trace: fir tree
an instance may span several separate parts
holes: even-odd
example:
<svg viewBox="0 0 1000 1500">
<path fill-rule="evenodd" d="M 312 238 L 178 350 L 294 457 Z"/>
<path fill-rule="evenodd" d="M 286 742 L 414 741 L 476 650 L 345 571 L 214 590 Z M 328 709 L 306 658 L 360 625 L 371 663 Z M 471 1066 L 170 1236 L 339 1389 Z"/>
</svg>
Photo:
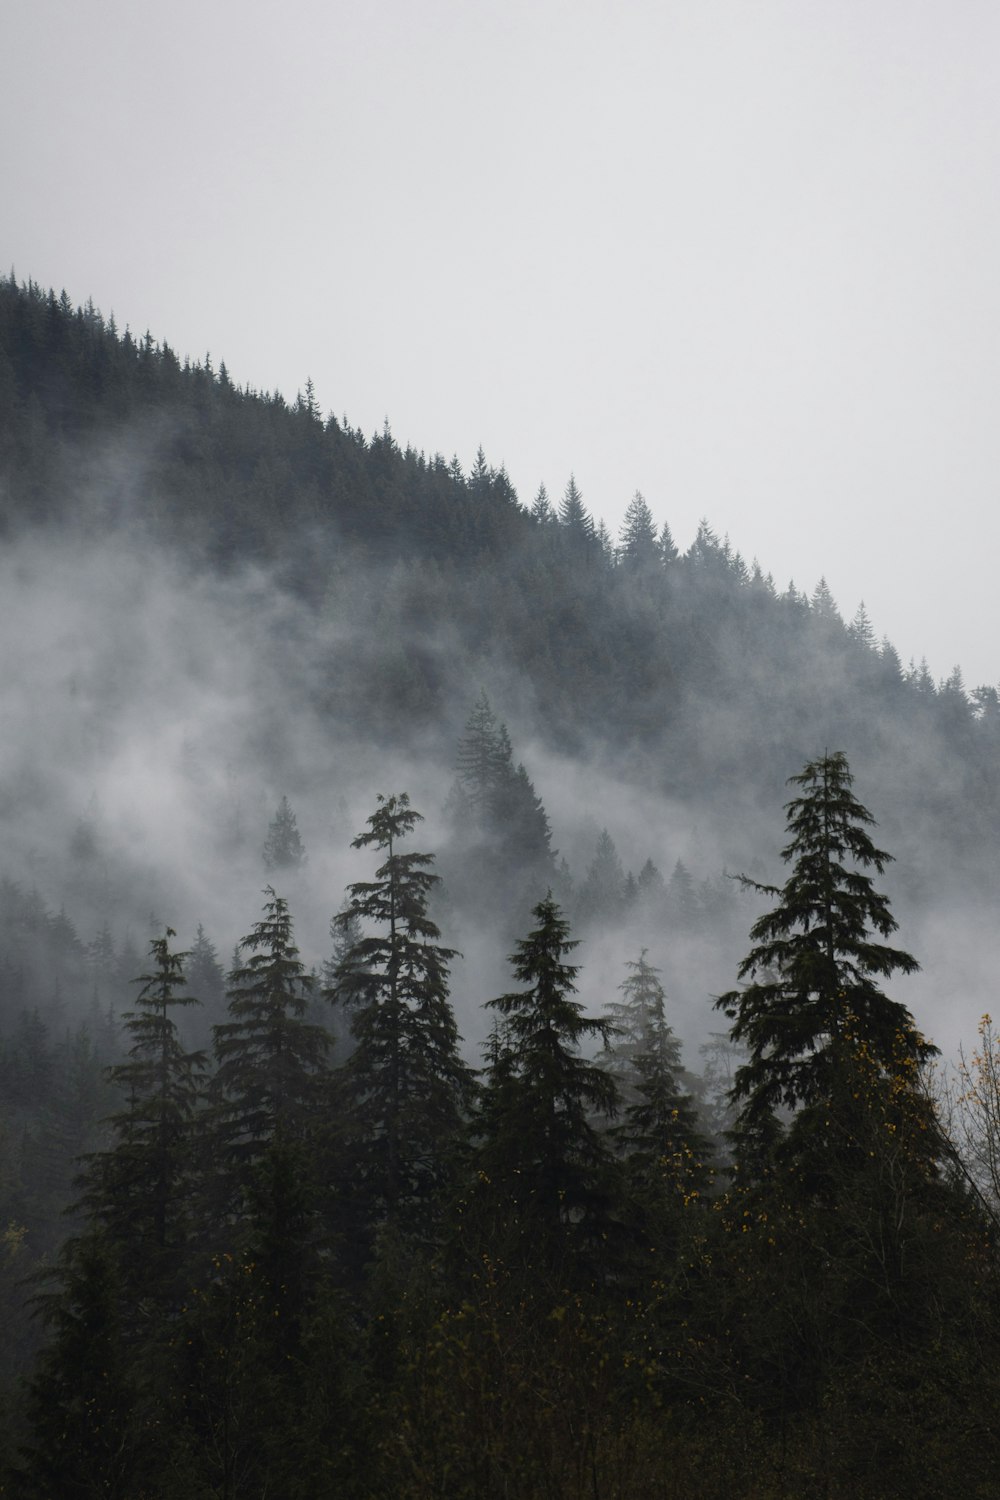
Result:
<svg viewBox="0 0 1000 1500">
<path fill-rule="evenodd" d="M 169 948 L 174 929 L 167 928 L 163 937 L 152 939 L 150 953 L 155 965 L 135 982 L 141 985 L 134 1010 L 124 1014 L 123 1023 L 130 1044 L 128 1060 L 109 1068 L 110 1080 L 126 1094 L 127 1106 L 111 1118 L 116 1140 L 113 1149 L 90 1158 L 83 1201 L 94 1218 L 108 1227 L 114 1240 L 132 1253 L 136 1270 L 141 1265 L 147 1291 L 155 1280 L 154 1267 L 177 1256 L 183 1248 L 187 1202 L 190 1193 L 194 1115 L 200 1095 L 199 1073 L 205 1064 L 204 1053 L 184 1050 L 174 1016 L 177 1008 L 197 1005 L 197 998 L 187 993 L 184 965 L 188 955 Z"/>
<path fill-rule="evenodd" d="M 875 820 L 851 793 L 852 779 L 845 754 L 834 751 L 809 764 L 790 782 L 802 791 L 787 804 L 789 840 L 781 855 L 792 871 L 781 889 L 742 878 L 744 885 L 778 901 L 750 930 L 755 945 L 739 967 L 740 978 L 751 980 L 745 988 L 722 995 L 715 1004 L 733 1020 L 731 1038 L 749 1049 L 749 1059 L 737 1072 L 732 1096 L 739 1109 L 733 1139 L 744 1158 L 766 1153 L 785 1135 L 784 1116 L 793 1114 L 787 1140 L 793 1152 L 807 1147 L 816 1158 L 857 1136 L 853 1104 L 886 1087 L 895 1091 L 934 1050 L 921 1037 L 906 1006 L 884 995 L 876 980 L 919 968 L 912 955 L 881 942 L 897 928 L 886 897 L 875 890 L 867 868 L 881 874 L 892 857 L 875 846 L 866 830 Z M 915 1089 L 903 1089 L 919 1115 Z"/>
<path fill-rule="evenodd" d="M 369 1228 L 388 1221 L 394 1228 L 426 1232 L 437 1198 L 450 1180 L 455 1147 L 472 1099 L 473 1077 L 459 1055 L 458 1033 L 448 995 L 448 970 L 455 951 L 439 944 L 440 931 L 428 914 L 428 900 L 439 878 L 430 871 L 433 855 L 399 849 L 420 818 L 406 794 L 380 797 L 365 831 L 351 842 L 356 849 L 374 848 L 382 857 L 372 880 L 350 885 L 348 907 L 334 920 L 346 934 L 354 924 L 377 930 L 355 942 L 343 953 L 328 994 L 347 999 L 355 1048 L 344 1068 L 345 1132 L 352 1191 Z"/>
<path fill-rule="evenodd" d="M 579 893 L 577 908 L 577 915 L 581 924 L 600 922 L 615 922 L 621 916 L 624 904 L 625 873 L 614 842 L 605 827 L 599 836 L 594 857 Z"/>
<path fill-rule="evenodd" d="M 521 1254 L 559 1257 L 572 1243 L 580 1248 L 606 1230 L 613 1173 L 610 1152 L 594 1121 L 612 1117 L 619 1097 L 613 1078 L 579 1054 L 582 1042 L 593 1037 L 607 1045 L 611 1023 L 587 1018 L 574 995 L 578 967 L 565 961 L 577 944 L 551 894 L 534 909 L 537 926 L 518 944 L 510 960 L 516 979 L 526 987 L 488 1002 L 498 1018 L 487 1060 L 479 1158 L 484 1194 L 510 1226 L 516 1224 Z"/>
<path fill-rule="evenodd" d="M 582 497 L 574 477 L 570 475 L 559 509 L 559 521 L 571 538 L 578 541 L 593 542 L 595 538 L 595 524 L 583 503 Z"/>
<path fill-rule="evenodd" d="M 216 1145 L 236 1170 L 236 1179 L 246 1187 L 254 1166 L 272 1142 L 302 1140 L 315 1122 L 329 1038 L 324 1028 L 305 1021 L 311 984 L 294 942 L 292 919 L 286 901 L 267 886 L 263 917 L 237 947 L 240 961 L 228 975 L 228 1021 L 213 1028 L 217 1070 L 211 1086 L 217 1121 Z"/>
<path fill-rule="evenodd" d="M 268 829 L 268 833 L 263 848 L 263 858 L 265 866 L 269 871 L 298 870 L 306 863 L 306 854 L 298 828 L 296 818 L 287 797 L 283 795 Z"/>
<path fill-rule="evenodd" d="M 621 565 L 629 572 L 660 571 L 663 558 L 652 513 L 640 492 L 636 491 L 626 510 L 619 535 L 618 558 Z"/>
<path fill-rule="evenodd" d="M 647 1202 L 696 1195 L 709 1179 L 705 1164 L 709 1146 L 700 1133 L 694 1099 L 684 1088 L 680 1044 L 666 1018 L 665 993 L 657 969 L 648 963 L 644 948 L 637 960 L 627 962 L 629 973 L 619 988 L 623 998 L 609 1005 L 607 1015 L 614 1029 L 600 1061 L 614 1077 L 622 1099 L 622 1119 L 612 1132 L 618 1147 L 626 1157 L 633 1186 Z"/>
</svg>

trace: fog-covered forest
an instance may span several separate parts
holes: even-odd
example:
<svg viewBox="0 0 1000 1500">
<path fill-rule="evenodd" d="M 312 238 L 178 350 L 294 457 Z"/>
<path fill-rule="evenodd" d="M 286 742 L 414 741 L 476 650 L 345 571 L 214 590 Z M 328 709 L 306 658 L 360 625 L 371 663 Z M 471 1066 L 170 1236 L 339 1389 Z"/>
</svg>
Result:
<svg viewBox="0 0 1000 1500">
<path fill-rule="evenodd" d="M 1000 1050 L 991 1030 L 1000 821 L 1000 699 L 996 685 L 939 681 L 875 636 L 863 605 L 845 620 L 824 581 L 780 582 L 703 523 L 687 552 L 674 544 L 666 500 L 633 495 L 620 535 L 611 537 L 569 475 L 560 494 L 521 496 L 481 450 L 470 468 L 323 415 L 308 383 L 296 402 L 234 386 L 221 360 L 197 363 L 13 275 L 0 283 L 0 559 L 8 645 L 0 665 L 0 1300 L 0 1493 L 34 1497 L 461 1497 L 994 1496 L 1000 1477 L 997 1412 Z"/>
</svg>

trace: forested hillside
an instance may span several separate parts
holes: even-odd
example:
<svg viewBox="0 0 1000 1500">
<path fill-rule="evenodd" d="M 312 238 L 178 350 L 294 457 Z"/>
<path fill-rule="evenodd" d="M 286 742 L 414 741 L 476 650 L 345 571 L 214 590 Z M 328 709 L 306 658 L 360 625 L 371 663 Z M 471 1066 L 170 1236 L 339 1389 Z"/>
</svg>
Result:
<svg viewBox="0 0 1000 1500">
<path fill-rule="evenodd" d="M 0 1492 L 28 1496 L 419 1496 L 643 1500 L 648 1496 L 993 1496 L 1000 1476 L 996 1428 L 999 1055 L 989 1024 L 973 1048 L 989 957 L 970 936 L 991 905 L 998 867 L 1000 699 L 994 686 L 933 681 L 874 636 L 863 607 L 846 623 L 825 585 L 780 587 L 703 523 L 686 553 L 638 492 L 615 539 L 595 520 L 571 476 L 561 495 L 520 497 L 480 451 L 471 469 L 322 416 L 309 385 L 295 402 L 234 386 L 222 362 L 182 363 L 170 348 L 12 277 L 0 283 L 0 502 L 7 629 L 0 797 L 0 1293 L 5 1313 Z M 939 1024 L 969 1043 L 957 1082 L 935 1064 Z"/>
</svg>

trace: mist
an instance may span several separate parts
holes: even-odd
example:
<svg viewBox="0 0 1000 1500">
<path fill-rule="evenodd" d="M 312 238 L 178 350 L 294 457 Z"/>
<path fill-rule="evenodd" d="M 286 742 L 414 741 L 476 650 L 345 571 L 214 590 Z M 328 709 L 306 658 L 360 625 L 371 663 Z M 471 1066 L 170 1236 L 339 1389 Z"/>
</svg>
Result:
<svg viewBox="0 0 1000 1500">
<path fill-rule="evenodd" d="M 439 662 L 448 690 L 441 722 L 405 738 L 379 733 L 330 693 L 331 664 L 365 652 L 372 600 L 379 600 L 383 650 L 413 625 L 391 609 L 392 580 L 385 568 L 351 566 L 329 584 L 321 609 L 295 594 L 276 570 L 256 563 L 221 572 L 197 568 L 132 522 L 106 535 L 33 533 L 12 542 L 0 562 L 0 584 L 13 628 L 0 682 L 5 710 L 1 873 L 68 914 L 85 942 L 106 923 L 115 942 L 139 949 L 167 923 L 187 945 L 200 922 L 224 959 L 258 916 L 265 886 L 274 883 L 290 902 L 304 960 L 317 968 L 330 952 L 329 924 L 351 882 L 371 877 L 372 856 L 349 848 L 382 794 L 405 791 L 423 816 L 412 845 L 437 854 L 445 885 L 435 904 L 444 942 L 461 952 L 453 967 L 453 1002 L 468 1052 L 475 1057 L 487 1028 L 482 1003 L 511 986 L 507 955 L 515 935 L 505 912 L 486 925 L 471 918 L 448 884 L 449 823 L 446 812 L 458 736 L 477 692 L 485 685 L 550 818 L 554 846 L 580 885 L 602 830 L 608 830 L 627 872 L 651 860 L 667 879 L 679 861 L 699 885 L 743 871 L 780 885 L 784 790 L 768 804 L 733 780 L 707 798 L 682 799 L 657 791 L 645 762 L 614 764 L 602 740 L 571 756 L 554 746 L 532 698 L 501 660 L 465 661 L 443 607 L 421 622 L 423 650 Z M 960 885 L 911 864 L 918 841 L 895 814 L 879 843 L 908 832 L 901 861 L 886 871 L 904 946 L 920 958 L 923 973 L 896 986 L 926 1034 L 951 1055 L 990 1004 L 997 951 L 986 901 L 978 910 Z M 642 948 L 664 975 L 672 1021 L 691 1067 L 708 1034 L 725 1029 L 712 1000 L 731 985 L 759 905 L 732 882 L 731 910 L 710 928 L 693 931 L 635 911 L 616 924 L 589 923 L 577 931 L 578 993 L 591 1013 L 602 1013 Z M 282 796 L 289 797 L 308 855 L 303 870 L 267 872 L 261 855 L 267 829 Z M 686 729 L 688 738 L 735 741 L 739 730 L 724 708 L 706 702 Z M 879 816 L 877 792 L 892 779 L 894 767 L 868 750 L 858 771 L 857 794 Z M 944 768 L 923 763 L 922 774 L 940 786 Z M 774 766 L 775 784 L 799 768 Z"/>
</svg>

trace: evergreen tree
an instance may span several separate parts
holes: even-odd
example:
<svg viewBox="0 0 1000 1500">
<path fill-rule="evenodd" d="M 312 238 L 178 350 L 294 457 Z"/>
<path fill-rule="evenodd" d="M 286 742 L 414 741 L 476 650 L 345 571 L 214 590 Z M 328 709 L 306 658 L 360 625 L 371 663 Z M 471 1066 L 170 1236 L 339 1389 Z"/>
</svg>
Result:
<svg viewBox="0 0 1000 1500">
<path fill-rule="evenodd" d="M 263 850 L 264 866 L 269 870 L 298 870 L 306 863 L 306 855 L 295 817 L 287 797 L 283 795 L 269 827 Z"/>
<path fill-rule="evenodd" d="M 663 556 L 657 536 L 652 512 L 638 489 L 626 510 L 619 535 L 618 556 L 620 563 L 628 572 L 659 571 L 662 565 Z"/>
<path fill-rule="evenodd" d="M 531 507 L 531 514 L 540 526 L 547 527 L 555 523 L 558 519 L 549 500 L 546 488 L 543 482 L 539 488 Z"/>
<path fill-rule="evenodd" d="M 591 1037 L 607 1044 L 612 1024 L 586 1018 L 581 1003 L 573 998 L 578 967 L 565 961 L 577 943 L 551 894 L 534 909 L 537 926 L 518 944 L 510 959 L 516 979 L 527 988 L 500 996 L 487 1004 L 499 1016 L 488 1054 L 480 1133 L 481 1193 L 496 1209 L 510 1234 L 513 1227 L 521 1255 L 560 1259 L 567 1249 L 594 1243 L 607 1228 L 613 1173 L 610 1152 L 594 1121 L 613 1116 L 619 1095 L 611 1075 L 579 1054 L 582 1042 Z"/>
<path fill-rule="evenodd" d="M 660 532 L 658 545 L 662 563 L 666 568 L 678 561 L 680 555 L 668 523 L 664 522 Z"/>
<path fill-rule="evenodd" d="M 737 1071 L 732 1098 L 739 1107 L 734 1136 L 739 1154 L 751 1157 L 779 1141 L 785 1132 L 783 1113 L 793 1112 L 787 1143 L 793 1152 L 808 1149 L 820 1163 L 824 1153 L 857 1140 L 856 1105 L 871 1101 L 871 1090 L 903 1092 L 917 1117 L 924 1113 L 917 1103 L 913 1071 L 935 1050 L 921 1038 L 906 1007 L 884 995 L 876 980 L 919 968 L 913 956 L 879 941 L 897 928 L 886 897 L 875 890 L 867 868 L 882 873 L 891 856 L 875 847 L 866 830 L 875 820 L 851 793 L 852 779 L 845 754 L 836 751 L 808 764 L 790 783 L 802 791 L 787 804 L 789 841 L 781 856 L 793 868 L 782 889 L 743 879 L 744 885 L 778 901 L 750 930 L 755 945 L 739 967 L 740 978 L 752 981 L 744 989 L 723 994 L 716 1003 L 732 1020 L 732 1040 L 749 1047 L 749 1060 Z"/>
<path fill-rule="evenodd" d="M 207 935 L 202 924 L 199 924 L 185 965 L 190 989 L 200 1002 L 198 1009 L 187 1014 L 188 1032 L 210 1050 L 212 1038 L 212 1027 L 224 1019 L 226 1002 L 225 993 L 225 974 L 215 945 Z"/>
<path fill-rule="evenodd" d="M 608 1005 L 608 1019 L 614 1028 L 600 1061 L 614 1077 L 622 1099 L 622 1119 L 613 1132 L 617 1145 L 627 1158 L 634 1187 L 647 1202 L 696 1195 L 709 1178 L 705 1167 L 708 1145 L 700 1133 L 694 1099 L 684 1088 L 680 1044 L 666 1019 L 665 994 L 657 969 L 648 963 L 644 948 L 638 960 L 627 962 L 629 973 L 619 988 L 623 998 Z"/>
<path fill-rule="evenodd" d="M 570 475 L 559 509 L 559 521 L 572 538 L 579 541 L 592 542 L 595 538 L 595 526 L 592 518 L 583 503 L 582 497 L 574 477 Z"/>
<path fill-rule="evenodd" d="M 842 619 L 834 597 L 826 581 L 825 577 L 821 577 L 814 591 L 811 602 L 812 611 L 815 616 L 838 624 L 842 624 Z"/>
<path fill-rule="evenodd" d="M 460 839 L 453 858 L 455 887 L 463 892 L 466 906 L 476 895 L 492 908 L 515 912 L 534 901 L 555 875 L 548 817 L 523 764 L 515 765 L 507 727 L 497 719 L 483 691 L 467 722 L 456 756 L 456 782 L 448 805 Z"/>
<path fill-rule="evenodd" d="M 236 964 L 228 977 L 228 1021 L 213 1028 L 217 1070 L 211 1085 L 217 1121 L 215 1144 L 235 1171 L 237 1185 L 247 1188 L 254 1168 L 271 1143 L 303 1140 L 315 1122 L 329 1038 L 325 1028 L 305 1021 L 312 982 L 294 944 L 293 925 L 287 902 L 268 886 L 263 917 L 238 946 L 238 955 L 246 961 Z"/>
<path fill-rule="evenodd" d="M 512 773 L 512 751 L 505 726 L 498 723 L 484 689 L 468 718 L 456 755 L 456 772 L 461 804 L 472 822 L 481 830 L 492 830 L 495 822 L 496 802 L 502 786 Z"/>
<path fill-rule="evenodd" d="M 135 1009 L 124 1016 L 130 1059 L 109 1069 L 112 1080 L 127 1093 L 126 1106 L 111 1118 L 112 1147 L 88 1157 L 80 1183 L 87 1219 L 82 1232 L 63 1246 L 57 1289 L 37 1299 L 52 1336 L 33 1383 L 30 1402 L 34 1439 L 28 1451 L 29 1494 L 128 1496 L 145 1492 L 141 1475 L 156 1466 L 151 1453 L 162 1438 L 150 1389 L 151 1374 L 157 1367 L 156 1346 L 163 1341 L 177 1312 L 190 1220 L 195 1112 L 202 1055 L 183 1051 L 172 1012 L 196 1002 L 184 992 L 183 954 L 170 950 L 170 929 L 151 943 L 151 971 L 141 976 Z"/>
<path fill-rule="evenodd" d="M 877 649 L 877 639 L 863 600 L 862 600 L 848 629 L 848 634 L 855 643 L 865 649 L 874 653 Z"/>
<path fill-rule="evenodd" d="M 381 796 L 364 832 L 351 842 L 355 849 L 373 848 L 383 856 L 373 879 L 349 886 L 349 907 L 334 920 L 346 934 L 354 922 L 377 931 L 354 942 L 341 957 L 329 994 L 345 998 L 352 1010 L 351 1029 L 355 1046 L 343 1072 L 345 1150 L 353 1196 L 369 1229 L 387 1221 L 392 1228 L 427 1233 L 440 1194 L 450 1181 L 456 1145 L 471 1104 L 474 1079 L 459 1055 L 457 1029 L 448 995 L 448 969 L 455 952 L 439 943 L 440 931 L 428 914 L 428 900 L 439 878 L 431 872 L 432 854 L 400 851 L 400 845 L 421 818 L 404 795 Z"/>
<path fill-rule="evenodd" d="M 90 1157 L 83 1200 L 93 1219 L 107 1227 L 114 1242 L 128 1252 L 133 1275 L 139 1273 L 147 1297 L 179 1261 L 185 1243 L 191 1176 L 194 1118 L 200 1094 L 199 1073 L 205 1063 L 204 1053 L 185 1051 L 174 1016 L 177 1008 L 197 1005 L 197 998 L 187 993 L 184 966 L 188 954 L 171 951 L 170 940 L 176 934 L 168 926 L 164 936 L 151 940 L 150 955 L 155 965 L 135 982 L 141 984 L 134 1011 L 124 1013 L 123 1022 L 130 1044 L 128 1060 L 109 1068 L 109 1077 L 126 1095 L 127 1105 L 110 1119 L 116 1137 L 111 1150 Z"/>
<path fill-rule="evenodd" d="M 600 922 L 612 923 L 620 918 L 624 905 L 625 873 L 614 843 L 605 827 L 600 834 L 594 857 L 578 896 L 577 915 L 581 924 Z"/>
</svg>

